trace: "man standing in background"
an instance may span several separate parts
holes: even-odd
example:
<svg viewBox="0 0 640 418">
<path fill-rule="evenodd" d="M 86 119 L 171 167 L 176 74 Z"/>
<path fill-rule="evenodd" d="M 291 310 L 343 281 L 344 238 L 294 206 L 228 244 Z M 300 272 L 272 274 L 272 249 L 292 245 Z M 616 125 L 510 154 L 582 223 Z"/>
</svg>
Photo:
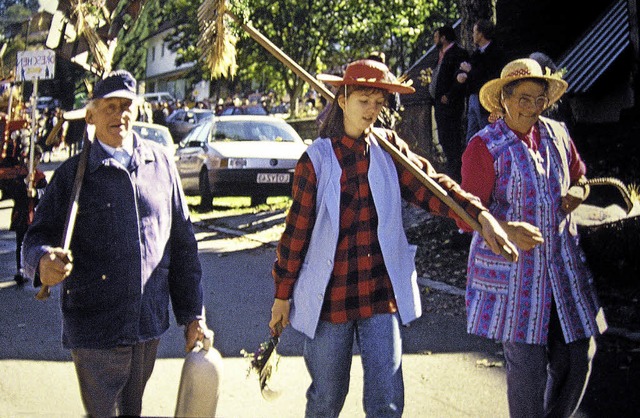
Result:
<svg viewBox="0 0 640 418">
<path fill-rule="evenodd" d="M 459 181 L 461 177 L 462 131 L 462 119 L 465 107 L 464 94 L 461 84 L 456 81 L 456 75 L 462 62 L 468 59 L 468 52 L 456 43 L 456 34 L 451 26 L 447 25 L 437 29 L 434 34 L 434 43 L 439 51 L 438 62 L 432 73 L 432 80 L 429 86 L 429 92 L 434 101 L 434 111 L 438 138 L 447 159 L 447 168 L 445 172 L 455 180 Z"/>
<path fill-rule="evenodd" d="M 482 107 L 479 101 L 479 90 L 487 81 L 499 77 L 501 68 L 506 64 L 504 52 L 494 40 L 495 26 L 490 20 L 480 19 L 473 27 L 473 43 L 477 47 L 472 53 L 468 62 L 462 62 L 456 78 L 457 82 L 465 86 L 468 97 L 467 108 L 467 116 L 466 143 L 478 131 L 488 124 L 489 112 Z"/>
</svg>

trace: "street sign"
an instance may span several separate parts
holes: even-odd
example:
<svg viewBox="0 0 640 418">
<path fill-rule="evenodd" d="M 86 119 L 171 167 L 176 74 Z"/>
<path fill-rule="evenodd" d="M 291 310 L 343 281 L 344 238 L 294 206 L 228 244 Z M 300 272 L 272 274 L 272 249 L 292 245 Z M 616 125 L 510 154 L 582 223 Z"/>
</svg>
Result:
<svg viewBox="0 0 640 418">
<path fill-rule="evenodd" d="M 53 79 L 55 72 L 55 54 L 54 50 L 44 49 L 43 50 L 27 51 L 22 51 L 17 53 L 17 66 L 16 77 L 17 81 L 31 81 L 37 79 L 43 80 L 48 79 Z"/>
</svg>

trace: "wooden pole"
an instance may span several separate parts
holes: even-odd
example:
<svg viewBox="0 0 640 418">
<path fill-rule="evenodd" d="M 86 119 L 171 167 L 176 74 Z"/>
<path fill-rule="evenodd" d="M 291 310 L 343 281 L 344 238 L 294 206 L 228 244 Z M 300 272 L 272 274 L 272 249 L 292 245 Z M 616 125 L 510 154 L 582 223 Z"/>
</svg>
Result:
<svg viewBox="0 0 640 418">
<path fill-rule="evenodd" d="M 466 212 L 439 184 L 429 177 L 386 139 L 372 131 L 374 136 L 383 148 L 391 155 L 394 160 L 398 162 L 406 168 L 440 200 L 453 210 L 460 218 L 476 231 L 482 233 L 482 226 Z M 234 14 L 228 10 L 226 10 L 227 15 L 238 24 L 256 41 L 275 57 L 301 78 L 307 82 L 329 102 L 334 100 L 334 94 L 303 68 L 252 26 L 243 22 Z M 501 253 L 504 258 L 513 262 L 513 255 L 507 247 L 503 245 Z"/>
</svg>

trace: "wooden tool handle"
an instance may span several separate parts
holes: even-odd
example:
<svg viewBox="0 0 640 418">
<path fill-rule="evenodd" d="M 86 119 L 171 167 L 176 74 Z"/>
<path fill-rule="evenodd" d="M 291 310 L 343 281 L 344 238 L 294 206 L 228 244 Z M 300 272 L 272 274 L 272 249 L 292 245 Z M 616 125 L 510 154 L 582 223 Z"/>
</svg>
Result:
<svg viewBox="0 0 640 418">
<path fill-rule="evenodd" d="M 437 183 L 429 177 L 391 144 L 385 139 L 374 133 L 376 138 L 387 152 L 397 161 L 412 172 L 412 174 L 436 196 L 440 200 L 452 209 L 458 216 L 475 230 L 481 233 L 482 229 L 481 225 L 474 219 Z M 229 10 L 225 12 L 237 23 L 256 41 L 275 57 L 294 72 L 297 75 L 307 82 L 328 101 L 332 101 L 335 95 L 330 91 L 318 80 L 311 75 L 292 59 L 249 24 L 243 22 Z M 502 246 L 501 254 L 509 261 L 513 261 L 514 256 L 508 247 Z"/>
<path fill-rule="evenodd" d="M 83 137 L 83 149 L 79 159 L 78 166 L 77 168 L 66 218 L 61 245 L 64 250 L 69 250 L 78 209 L 79 196 L 91 146 L 91 141 L 88 140 L 86 128 Z M 50 287 L 43 284 L 35 297 L 38 300 L 46 300 L 50 295 Z"/>
</svg>

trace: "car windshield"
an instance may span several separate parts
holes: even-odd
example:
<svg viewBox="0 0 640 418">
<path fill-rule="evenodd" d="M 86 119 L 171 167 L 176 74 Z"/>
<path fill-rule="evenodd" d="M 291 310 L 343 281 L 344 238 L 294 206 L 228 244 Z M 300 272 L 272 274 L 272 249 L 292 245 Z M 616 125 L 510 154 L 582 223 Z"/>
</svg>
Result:
<svg viewBox="0 0 640 418">
<path fill-rule="evenodd" d="M 272 122 L 242 121 L 220 121 L 215 124 L 211 139 L 213 141 L 263 141 L 286 142 L 293 142 L 297 141 L 296 133 L 294 129 L 286 124 Z"/>
<path fill-rule="evenodd" d="M 228 116 L 229 115 L 268 115 L 267 111 L 261 106 L 233 106 L 223 110 L 222 115 Z"/>
<path fill-rule="evenodd" d="M 167 145 L 172 144 L 172 141 L 169 137 L 166 131 L 161 130 L 139 125 L 134 125 L 133 128 L 142 138 L 146 139 L 151 140 L 158 143 L 163 145 Z"/>
</svg>

